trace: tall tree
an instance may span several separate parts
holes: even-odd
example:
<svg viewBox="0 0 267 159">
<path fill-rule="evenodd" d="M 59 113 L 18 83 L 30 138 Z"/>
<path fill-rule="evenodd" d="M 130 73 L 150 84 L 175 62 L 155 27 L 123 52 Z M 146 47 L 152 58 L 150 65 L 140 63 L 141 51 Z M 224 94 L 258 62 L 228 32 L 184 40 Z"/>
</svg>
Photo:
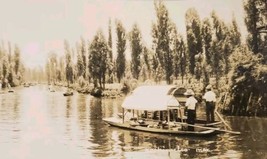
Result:
<svg viewBox="0 0 267 159">
<path fill-rule="evenodd" d="M 203 21 L 202 26 L 202 30 L 201 34 L 202 32 L 203 44 L 204 50 L 206 61 L 210 66 L 212 63 L 212 53 L 210 49 L 211 49 L 212 39 L 212 31 L 211 24 L 209 18 L 205 18 Z"/>
<path fill-rule="evenodd" d="M 145 68 L 143 72 L 144 73 L 148 74 L 145 76 L 149 79 L 151 78 L 152 64 L 152 55 L 153 57 L 151 50 L 150 50 L 146 47 L 144 45 L 143 50 L 143 55 L 141 59 L 141 63 L 142 67 L 141 65 L 142 69 L 143 67 Z M 145 78 L 144 80 L 146 80 Z"/>
<path fill-rule="evenodd" d="M 20 63 L 20 51 L 17 45 L 15 45 L 14 55 L 15 69 L 14 67 L 15 71 L 16 76 L 17 75 L 19 71 Z"/>
<path fill-rule="evenodd" d="M 212 47 L 211 49 L 213 53 L 212 59 L 213 63 L 212 68 L 215 75 L 216 81 L 216 86 L 218 89 L 219 80 L 220 78 L 223 74 L 225 66 L 225 61 L 224 63 L 225 56 L 224 52 L 225 52 L 224 48 L 225 40 L 227 36 L 226 31 L 227 33 L 227 29 L 225 24 L 220 20 L 215 11 L 214 10 L 211 14 L 212 19 L 213 23 L 214 37 L 214 39 L 212 43 Z"/>
<path fill-rule="evenodd" d="M 83 76 L 84 78 L 85 74 L 85 68 L 83 58 L 82 52 L 81 51 L 77 51 L 77 75 L 78 77 Z M 77 47 L 80 48 L 82 50 L 81 46 L 81 45 Z"/>
<path fill-rule="evenodd" d="M 204 47 L 203 54 L 203 65 L 204 83 L 205 86 L 209 84 L 210 75 L 212 71 L 211 68 L 211 67 L 213 64 L 212 56 L 213 56 L 211 49 L 212 41 L 212 29 L 211 25 L 210 20 L 209 18 L 205 18 L 202 23 L 202 30 L 201 32 L 203 40 L 203 49 Z"/>
<path fill-rule="evenodd" d="M 81 40 L 80 49 L 81 57 L 82 61 L 81 61 L 83 66 L 83 70 L 82 74 L 84 79 L 86 78 L 87 74 L 86 75 L 87 70 L 86 72 L 87 64 L 87 59 L 86 48 L 85 41 L 81 36 Z"/>
<path fill-rule="evenodd" d="M 187 61 L 187 57 L 188 55 L 186 54 L 187 50 L 186 52 L 186 47 L 183 37 L 180 35 L 178 35 L 178 42 L 177 40 L 178 44 L 177 42 L 178 48 L 177 48 L 178 50 L 177 51 L 179 59 L 178 62 L 180 66 L 180 71 L 179 71 L 181 75 L 182 79 L 182 83 L 184 83 L 184 78 L 186 74 L 186 71 L 188 66 Z"/>
<path fill-rule="evenodd" d="M 96 87 L 105 88 L 105 77 L 107 69 L 107 60 L 108 52 L 109 50 L 108 45 L 101 31 L 98 31 L 89 47 L 90 52 L 89 57 L 89 70 L 92 77 L 94 81 L 94 86 Z"/>
<path fill-rule="evenodd" d="M 109 57 L 112 61 L 113 58 L 112 47 L 112 30 L 111 19 L 109 19 L 108 34 L 109 32 L 108 41 L 108 45 L 110 49 L 109 53 Z"/>
<path fill-rule="evenodd" d="M 116 65 L 116 69 L 117 77 L 119 82 L 119 84 L 121 80 L 125 73 L 126 65 L 125 51 L 126 49 L 126 33 L 125 29 L 122 24 L 121 21 L 117 20 L 116 23 L 117 42 L 117 54 Z"/>
<path fill-rule="evenodd" d="M 53 84 L 55 84 L 55 83 L 57 79 L 56 80 L 57 74 L 57 70 L 56 72 L 57 68 L 57 54 L 53 52 L 52 51 L 49 55 L 49 60 L 50 68 L 49 72 L 50 70 L 50 79 Z"/>
<path fill-rule="evenodd" d="M 131 66 L 132 74 L 135 79 L 137 79 L 139 78 L 139 74 L 141 70 L 141 60 L 142 46 L 143 48 L 141 41 L 141 33 L 137 25 L 138 24 L 134 24 L 131 32 L 130 33 L 130 37 L 131 55 L 132 59 L 131 60 Z"/>
<path fill-rule="evenodd" d="M 247 36 L 247 41 L 249 45 L 251 50 L 256 54 L 256 53 L 260 53 L 264 55 L 266 58 L 267 60 L 267 53 L 266 49 L 267 41 L 267 37 L 266 33 L 264 34 L 260 34 L 261 30 L 261 28 L 265 28 L 266 31 L 267 23 L 266 25 L 267 17 L 267 4 L 266 0 L 247 0 L 244 2 L 245 18 L 245 22 L 247 29 L 249 33 L 248 38 Z"/>
<path fill-rule="evenodd" d="M 168 84 L 172 81 L 170 78 L 173 72 L 173 57 L 172 53 L 170 49 L 170 24 L 171 24 L 168 11 L 166 7 L 162 1 L 157 2 L 159 3 L 155 2 L 154 4 L 156 12 L 157 19 L 157 23 L 152 25 L 152 33 L 154 49 L 155 52 L 160 64 L 164 70 L 165 75 L 165 79 Z"/>
<path fill-rule="evenodd" d="M 114 79 L 113 78 L 114 74 L 113 70 L 114 71 L 113 55 L 113 51 L 112 38 L 112 30 L 111 19 L 109 19 L 108 36 L 108 44 L 109 48 L 108 59 L 108 82 L 112 83 Z"/>
<path fill-rule="evenodd" d="M 173 60 L 173 75 L 177 80 L 179 73 L 180 70 L 179 69 L 180 64 L 179 66 L 179 60 L 180 58 L 178 54 L 178 50 L 179 44 L 178 35 L 176 27 L 174 23 L 171 23 L 170 26 L 170 51 L 172 52 Z"/>
<path fill-rule="evenodd" d="M 186 11 L 185 20 L 186 18 L 186 29 L 187 41 L 189 56 L 189 70 L 192 75 L 196 74 L 195 73 L 196 68 L 195 61 L 195 55 L 202 53 L 202 45 L 201 26 L 201 22 L 199 16 L 197 12 L 194 8 L 191 8 Z"/>
<path fill-rule="evenodd" d="M 233 47 L 233 49 L 241 45 L 241 35 L 240 30 L 239 28 L 235 17 L 233 17 L 232 22 L 230 26 L 229 31 L 230 43 Z"/>
<path fill-rule="evenodd" d="M 230 65 L 229 58 L 232 53 L 234 50 L 235 49 L 241 45 L 241 34 L 237 25 L 237 23 L 234 17 L 233 16 L 232 22 L 229 26 L 225 28 L 226 35 L 224 40 L 223 49 L 223 53 L 225 64 L 225 74 L 228 74 L 230 70 Z"/>
<path fill-rule="evenodd" d="M 247 38 L 248 43 L 251 49 L 254 53 L 258 53 L 259 52 L 258 43 L 259 39 L 258 37 L 257 24 L 259 20 L 259 13 L 256 4 L 257 4 L 257 0 L 247 0 L 244 4 L 244 8 L 246 16 L 245 17 L 245 23 L 247 27 L 248 32 L 250 33 Z"/>
<path fill-rule="evenodd" d="M 73 81 L 74 76 L 73 78 L 74 75 L 72 62 L 71 53 L 69 44 L 67 40 L 65 40 L 64 43 L 65 52 L 66 68 L 65 66 L 66 74 L 66 78 L 68 86 L 69 88 L 69 84 L 74 82 Z"/>
</svg>

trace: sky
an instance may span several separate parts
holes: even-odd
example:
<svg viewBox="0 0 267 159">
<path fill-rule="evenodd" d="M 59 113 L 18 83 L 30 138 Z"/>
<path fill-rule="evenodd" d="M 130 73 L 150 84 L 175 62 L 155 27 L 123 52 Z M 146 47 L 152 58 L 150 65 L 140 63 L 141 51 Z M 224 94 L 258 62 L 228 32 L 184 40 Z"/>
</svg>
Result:
<svg viewBox="0 0 267 159">
<path fill-rule="evenodd" d="M 127 32 L 130 31 L 134 23 L 137 23 L 142 33 L 143 42 L 149 47 L 151 47 L 151 29 L 152 23 L 156 21 L 156 17 L 153 0 L 7 0 L 0 0 L 0 39 L 6 46 L 8 41 L 19 46 L 23 63 L 28 67 L 44 66 L 49 53 L 54 52 L 61 56 L 64 52 L 64 39 L 70 43 L 71 47 L 75 46 L 82 36 L 87 41 L 91 41 L 98 30 L 101 29 L 105 35 L 107 40 L 108 34 L 108 23 L 110 18 L 112 22 L 113 47 L 115 47 L 116 36 L 115 31 L 115 19 L 120 19 Z M 168 0 L 164 2 L 169 12 L 170 18 L 176 25 L 179 33 L 185 36 L 185 13 L 188 9 L 193 7 L 197 10 L 201 20 L 206 17 L 210 17 L 212 10 L 215 10 L 218 16 L 227 23 L 230 23 L 234 15 L 242 34 L 243 40 L 247 31 L 244 22 L 243 0 Z"/>
</svg>

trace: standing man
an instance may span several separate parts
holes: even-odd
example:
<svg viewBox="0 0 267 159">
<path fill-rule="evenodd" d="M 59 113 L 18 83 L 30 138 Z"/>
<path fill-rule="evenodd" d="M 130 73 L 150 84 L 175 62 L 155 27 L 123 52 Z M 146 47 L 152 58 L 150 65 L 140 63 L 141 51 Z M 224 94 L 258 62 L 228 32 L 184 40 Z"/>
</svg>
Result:
<svg viewBox="0 0 267 159">
<path fill-rule="evenodd" d="M 215 121 L 214 116 L 215 107 L 216 101 L 216 95 L 212 90 L 212 86 L 210 85 L 209 84 L 206 88 L 207 92 L 204 94 L 203 99 L 205 100 L 206 106 L 206 111 L 207 123 L 211 123 Z"/>
<path fill-rule="evenodd" d="M 185 105 L 187 108 L 187 123 L 191 125 L 194 125 L 195 124 L 196 114 L 196 103 L 199 102 L 195 99 L 193 90 L 192 89 L 188 89 L 184 94 L 188 97 L 186 101 Z M 188 126 L 188 130 L 190 131 L 194 131 L 194 127 L 192 126 Z"/>
</svg>

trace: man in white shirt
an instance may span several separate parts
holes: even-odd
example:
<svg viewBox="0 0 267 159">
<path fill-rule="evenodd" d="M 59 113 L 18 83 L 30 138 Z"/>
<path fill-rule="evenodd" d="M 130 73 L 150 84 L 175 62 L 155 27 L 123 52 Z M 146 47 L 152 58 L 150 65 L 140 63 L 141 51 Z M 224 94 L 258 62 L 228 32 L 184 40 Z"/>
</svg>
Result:
<svg viewBox="0 0 267 159">
<path fill-rule="evenodd" d="M 187 99 L 185 105 L 187 108 L 187 123 L 193 125 L 195 124 L 196 114 L 196 103 L 199 102 L 195 99 L 193 90 L 192 89 L 188 89 L 184 94 L 189 97 Z M 194 127 L 192 126 L 188 126 L 188 130 L 190 131 L 194 131 Z"/>
<path fill-rule="evenodd" d="M 205 100 L 206 104 L 206 111 L 207 123 L 211 123 L 215 121 L 214 116 L 215 107 L 216 99 L 216 95 L 212 90 L 212 86 L 210 85 L 209 84 L 206 88 L 207 92 L 204 94 L 203 99 Z"/>
</svg>

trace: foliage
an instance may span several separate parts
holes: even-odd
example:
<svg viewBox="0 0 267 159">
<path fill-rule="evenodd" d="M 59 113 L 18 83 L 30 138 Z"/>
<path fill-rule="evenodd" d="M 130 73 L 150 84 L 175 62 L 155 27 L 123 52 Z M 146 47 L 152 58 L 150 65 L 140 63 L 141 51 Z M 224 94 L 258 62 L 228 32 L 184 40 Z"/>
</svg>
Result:
<svg viewBox="0 0 267 159">
<path fill-rule="evenodd" d="M 131 67 L 132 73 L 134 78 L 138 80 L 140 71 L 141 71 L 141 56 L 143 48 L 141 41 L 141 33 L 137 25 L 138 24 L 134 24 L 134 25 L 131 32 L 130 33 L 130 37 L 131 55 L 132 59 L 131 60 Z"/>
<path fill-rule="evenodd" d="M 65 52 L 66 68 L 65 66 L 66 74 L 66 79 L 69 87 L 69 84 L 74 82 L 73 80 L 74 76 L 73 67 L 71 58 L 71 54 L 69 44 L 65 39 L 64 43 L 65 51 Z"/>
<path fill-rule="evenodd" d="M 14 57 L 15 67 L 14 65 L 15 69 L 14 67 L 15 74 L 18 74 L 20 65 L 20 50 L 16 44 L 14 52 Z"/>
<path fill-rule="evenodd" d="M 84 63 L 83 56 L 81 51 L 83 50 L 81 46 L 82 45 L 78 45 L 77 43 L 77 62 L 76 66 L 77 70 L 77 75 L 78 77 L 83 76 L 85 76 L 85 71 L 86 71 Z"/>
<path fill-rule="evenodd" d="M 266 110 L 267 106 L 267 101 L 265 97 L 266 92 L 267 93 L 266 89 L 262 89 L 267 85 L 267 69 L 266 65 L 261 64 L 263 59 L 260 55 L 255 55 L 246 48 L 240 48 L 235 51 L 230 57 L 230 61 L 232 65 L 232 71 L 228 74 L 231 79 L 230 88 L 232 88 L 230 91 L 232 98 L 229 109 L 231 114 L 236 115 L 253 115 L 250 113 L 256 113 L 260 110 Z"/>
<path fill-rule="evenodd" d="M 156 54 L 156 58 L 158 59 L 159 63 L 158 67 L 161 66 L 164 70 L 165 78 L 167 83 L 170 84 L 171 80 L 170 78 L 173 72 L 173 55 L 170 49 L 170 34 L 171 30 L 170 24 L 171 24 L 168 11 L 166 7 L 163 3 L 162 1 L 157 2 L 154 3 L 157 17 L 157 23 L 152 25 L 152 34 L 153 40 L 154 50 Z M 160 70 L 162 69 L 160 68 L 156 68 Z"/>
<path fill-rule="evenodd" d="M 105 76 L 107 69 L 107 60 L 108 52 L 109 50 L 108 45 L 101 31 L 98 31 L 89 47 L 90 54 L 89 55 L 89 71 L 94 81 L 94 86 L 96 87 L 105 88 Z"/>
<path fill-rule="evenodd" d="M 23 78 L 22 74 L 23 72 L 23 65 L 21 62 L 20 51 L 19 47 L 15 44 L 15 46 L 13 50 L 10 42 L 7 43 L 7 49 L 4 41 L 2 41 L 2 45 L 0 47 L 0 80 L 2 84 L 2 87 L 6 87 L 8 83 L 13 87 L 18 85 L 22 82 Z"/>
<path fill-rule="evenodd" d="M 112 28 L 111 24 L 111 20 L 109 18 L 108 34 L 109 32 L 108 37 L 108 43 L 109 49 L 108 58 L 107 62 L 108 60 L 108 82 L 111 83 L 115 80 L 113 78 L 114 74 L 114 64 L 113 59 L 112 40 L 112 35 L 111 26 Z"/>
<path fill-rule="evenodd" d="M 117 41 L 117 54 L 116 65 L 116 69 L 117 77 L 120 84 L 120 82 L 125 73 L 126 65 L 125 53 L 126 47 L 126 32 L 121 22 L 118 20 L 116 23 Z"/>
<path fill-rule="evenodd" d="M 202 46 L 201 27 L 201 22 L 199 16 L 197 12 L 194 8 L 191 8 L 186 11 L 185 19 L 186 17 L 186 28 L 187 42 L 189 55 L 189 59 L 190 63 L 189 68 L 190 72 L 192 75 L 195 74 L 196 67 L 195 62 L 195 55 L 202 52 Z"/>
<path fill-rule="evenodd" d="M 261 36 L 259 36 L 259 30 L 258 28 L 266 26 L 267 12 L 267 5 L 266 0 L 247 0 L 244 2 L 245 18 L 245 22 L 247 29 L 249 33 L 248 38 L 247 36 L 247 41 L 252 52 L 257 53 L 261 53 L 265 56 L 267 56 L 266 50 L 263 50 L 267 43 L 266 38 L 267 34 L 263 35 L 265 38 L 261 38 Z M 260 46 L 263 42 L 265 45 Z"/>
<path fill-rule="evenodd" d="M 86 69 L 87 65 L 87 57 L 86 50 L 85 41 L 82 37 L 81 39 L 80 48 L 81 57 L 80 66 L 81 68 L 79 69 L 83 69 L 83 71 L 79 73 L 83 73 L 82 74 L 85 79 L 87 76 L 86 72 L 87 73 Z"/>
</svg>

